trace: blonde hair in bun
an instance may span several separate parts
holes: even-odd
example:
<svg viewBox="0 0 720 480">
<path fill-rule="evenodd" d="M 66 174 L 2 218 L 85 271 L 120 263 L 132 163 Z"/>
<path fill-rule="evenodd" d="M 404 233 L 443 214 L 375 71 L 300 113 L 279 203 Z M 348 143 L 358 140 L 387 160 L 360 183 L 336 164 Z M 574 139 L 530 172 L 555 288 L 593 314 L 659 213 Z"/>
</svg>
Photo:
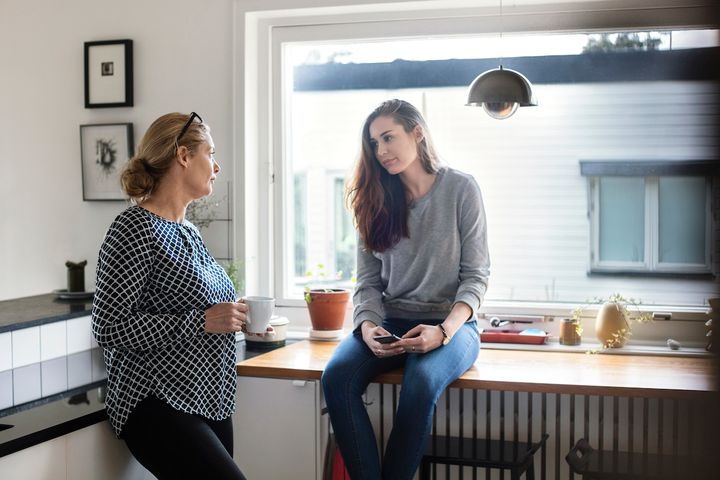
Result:
<svg viewBox="0 0 720 480">
<path fill-rule="evenodd" d="M 186 146 L 193 154 L 197 147 L 208 140 L 210 129 L 208 125 L 194 120 L 180 139 L 177 138 L 190 117 L 189 115 L 175 112 L 166 114 L 155 120 L 150 126 L 141 140 L 136 154 L 128 163 L 122 171 L 120 181 L 123 190 L 132 201 L 139 203 L 147 199 L 170 168 L 180 146 Z"/>
</svg>

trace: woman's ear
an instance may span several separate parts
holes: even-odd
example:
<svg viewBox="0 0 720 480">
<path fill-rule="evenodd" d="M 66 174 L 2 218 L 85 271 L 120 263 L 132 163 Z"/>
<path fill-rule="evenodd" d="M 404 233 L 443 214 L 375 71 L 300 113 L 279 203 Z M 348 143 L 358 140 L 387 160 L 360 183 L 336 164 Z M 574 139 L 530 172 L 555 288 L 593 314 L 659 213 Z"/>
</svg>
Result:
<svg viewBox="0 0 720 480">
<path fill-rule="evenodd" d="M 416 125 L 413 130 L 415 137 L 416 143 L 420 143 L 424 140 L 424 136 L 425 137 L 423 128 L 419 125 Z"/>
<path fill-rule="evenodd" d="M 188 166 L 188 159 L 190 155 L 189 149 L 185 146 L 180 146 L 177 150 L 176 157 L 176 161 L 184 168 Z"/>
</svg>

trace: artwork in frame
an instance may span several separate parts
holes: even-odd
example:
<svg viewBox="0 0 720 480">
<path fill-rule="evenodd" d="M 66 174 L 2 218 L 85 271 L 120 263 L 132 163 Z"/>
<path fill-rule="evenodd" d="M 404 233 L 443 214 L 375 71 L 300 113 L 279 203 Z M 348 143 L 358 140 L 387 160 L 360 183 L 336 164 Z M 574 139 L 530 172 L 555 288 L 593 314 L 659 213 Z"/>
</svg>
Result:
<svg viewBox="0 0 720 480">
<path fill-rule="evenodd" d="M 133 107 L 133 41 L 128 39 L 117 40 L 97 41 L 84 43 L 84 88 L 85 108 Z"/>
<path fill-rule="evenodd" d="M 125 200 L 120 184 L 120 173 L 134 153 L 132 123 L 120 123 L 118 124 L 92 124 L 80 126 L 81 153 L 83 200 L 92 201 Z"/>
</svg>

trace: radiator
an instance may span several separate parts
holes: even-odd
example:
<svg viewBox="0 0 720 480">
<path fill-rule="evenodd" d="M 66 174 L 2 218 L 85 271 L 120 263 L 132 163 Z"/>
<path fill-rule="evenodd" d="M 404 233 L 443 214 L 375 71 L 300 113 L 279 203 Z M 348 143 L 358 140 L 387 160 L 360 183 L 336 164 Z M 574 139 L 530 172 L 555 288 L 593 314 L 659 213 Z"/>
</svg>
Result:
<svg viewBox="0 0 720 480">
<path fill-rule="evenodd" d="M 544 393 L 510 392 L 486 390 L 448 389 L 440 398 L 436 406 L 432 435 L 458 436 L 468 438 L 487 438 L 505 440 L 538 441 L 543 433 L 550 435 L 545 445 L 534 457 L 536 479 L 572 479 L 580 477 L 571 473 L 565 457 L 577 440 L 584 436 L 596 450 L 673 455 L 695 455 L 699 461 L 707 461 L 713 442 L 707 443 L 707 415 L 719 407 L 699 400 L 659 399 Z M 371 384 L 366 393 L 367 408 L 378 438 L 378 447 L 383 453 L 392 425 L 400 388 L 396 385 Z M 501 480 L 510 477 L 509 472 L 488 469 L 439 465 L 433 468 L 433 478 L 440 480 L 453 479 L 472 479 Z"/>
</svg>

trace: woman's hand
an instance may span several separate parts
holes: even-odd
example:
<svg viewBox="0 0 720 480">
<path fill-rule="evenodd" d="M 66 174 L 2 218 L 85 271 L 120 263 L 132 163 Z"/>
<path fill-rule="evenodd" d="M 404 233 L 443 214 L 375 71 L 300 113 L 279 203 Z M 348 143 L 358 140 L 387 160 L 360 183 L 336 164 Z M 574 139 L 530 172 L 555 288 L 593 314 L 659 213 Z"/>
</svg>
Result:
<svg viewBox="0 0 720 480">
<path fill-rule="evenodd" d="M 410 353 L 427 353 L 443 345 L 444 336 L 439 326 L 420 324 L 408 331 L 403 337 L 402 343 L 405 350 Z"/>
<path fill-rule="evenodd" d="M 374 337 L 379 336 L 390 335 L 390 332 L 379 326 L 369 321 L 364 321 L 361 326 L 361 332 L 364 341 L 370 350 L 379 358 L 389 357 L 405 353 L 405 348 L 401 345 L 401 341 L 397 341 L 389 344 L 382 344 L 374 340 Z"/>
<path fill-rule="evenodd" d="M 255 336 L 259 337 L 270 336 L 275 336 L 275 331 L 273 327 L 269 324 L 264 332 L 257 333 L 251 332 L 247 332 L 246 327 L 246 323 L 243 323 L 242 332 L 247 336 Z M 237 303 L 244 305 L 246 308 L 246 312 L 250 309 L 247 306 L 245 297 L 237 299 Z"/>
<path fill-rule="evenodd" d="M 244 303 L 226 302 L 216 304 L 209 308 L 205 312 L 205 331 L 208 333 L 230 333 L 242 331 L 244 329 L 247 316 L 248 307 Z"/>
</svg>

